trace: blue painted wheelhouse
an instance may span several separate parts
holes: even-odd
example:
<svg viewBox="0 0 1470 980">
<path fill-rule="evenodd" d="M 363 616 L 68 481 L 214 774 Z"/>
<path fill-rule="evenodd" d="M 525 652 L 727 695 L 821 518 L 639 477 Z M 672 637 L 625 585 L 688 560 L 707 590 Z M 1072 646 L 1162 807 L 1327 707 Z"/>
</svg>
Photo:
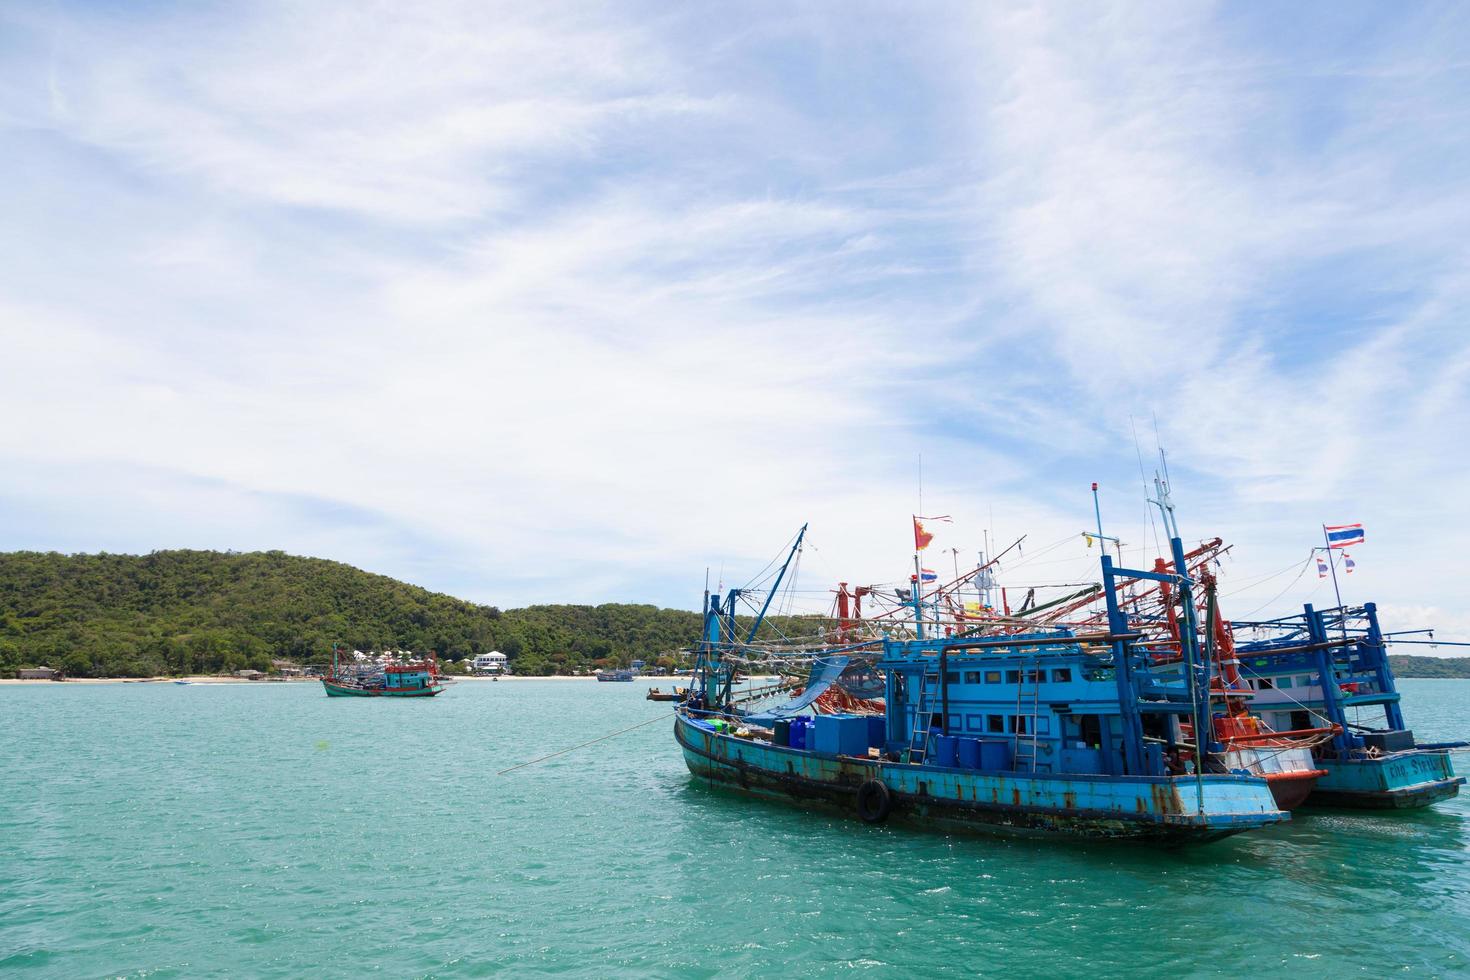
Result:
<svg viewBox="0 0 1470 980">
<path fill-rule="evenodd" d="M 871 823 L 899 816 L 936 828 L 1202 842 L 1289 819 L 1276 805 L 1267 782 L 1253 775 L 1206 771 L 1219 746 L 1209 743 L 1209 659 L 1200 655 L 1193 622 L 1185 632 L 1183 668 L 1171 679 L 1154 676 L 1150 655 L 1117 606 L 1115 585 L 1121 577 L 1165 580 L 1184 595 L 1183 607 L 1192 617 L 1191 580 L 1184 575 L 1117 568 L 1102 558 L 1109 630 L 1080 636 L 1065 630 L 1018 635 L 925 637 L 923 615 L 915 615 L 916 637 L 821 651 L 802 696 L 765 710 L 731 698 L 739 642 L 733 613 L 740 592 L 708 597 L 691 698 L 676 712 L 675 733 L 693 775 L 753 794 L 801 803 L 824 802 L 847 808 Z M 877 655 L 872 665 L 885 679 L 885 713 L 880 716 L 812 716 L 811 705 L 852 657 Z M 1186 568 L 1176 536 L 1176 568 Z M 760 617 L 743 642 L 754 640 Z"/>
<path fill-rule="evenodd" d="M 1299 728 L 1318 723 L 1339 725 L 1342 731 L 1314 752 L 1326 773 L 1307 800 L 1309 805 L 1386 809 L 1422 807 L 1456 795 L 1466 778 L 1454 774 L 1448 750 L 1467 746 L 1465 742 L 1419 743 L 1405 720 L 1374 603 L 1318 611 L 1308 604 L 1301 615 L 1272 620 L 1232 623 L 1241 673 L 1255 693 L 1253 709 L 1278 727 Z"/>
</svg>

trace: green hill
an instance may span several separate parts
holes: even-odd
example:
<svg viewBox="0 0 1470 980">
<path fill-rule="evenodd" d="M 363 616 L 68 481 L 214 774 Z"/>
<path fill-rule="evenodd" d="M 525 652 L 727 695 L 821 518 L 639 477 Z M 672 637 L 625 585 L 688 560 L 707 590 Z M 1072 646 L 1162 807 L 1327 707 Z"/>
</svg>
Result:
<svg viewBox="0 0 1470 980">
<path fill-rule="evenodd" d="M 496 648 L 510 655 L 516 673 L 541 674 L 663 656 L 698 639 L 699 614 L 644 605 L 538 606 L 506 611 L 467 602 L 335 562 L 271 552 L 162 551 L 142 556 L 21 552 L 0 554 L 0 677 L 20 667 L 44 664 L 62 668 L 71 676 L 152 676 L 250 668 L 266 670 L 272 658 L 325 662 L 334 642 L 362 650 L 391 648 L 435 652 L 451 662 Z"/>
<path fill-rule="evenodd" d="M 1446 658 L 1404 655 L 1390 655 L 1389 659 L 1395 678 L 1470 678 L 1470 658 Z"/>
</svg>

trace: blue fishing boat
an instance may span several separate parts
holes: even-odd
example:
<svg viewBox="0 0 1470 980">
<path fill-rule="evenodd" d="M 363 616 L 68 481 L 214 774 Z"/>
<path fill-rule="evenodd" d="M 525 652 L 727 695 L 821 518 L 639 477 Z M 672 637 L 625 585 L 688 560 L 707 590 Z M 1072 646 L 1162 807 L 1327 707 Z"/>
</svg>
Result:
<svg viewBox="0 0 1470 980">
<path fill-rule="evenodd" d="M 1313 752 L 1324 772 L 1307 800 L 1308 805 L 1380 809 L 1419 808 L 1455 796 L 1466 779 L 1454 773 L 1449 750 L 1467 747 L 1467 742 L 1420 743 L 1405 721 L 1375 603 L 1322 610 L 1306 605 L 1302 614 L 1273 620 L 1232 623 L 1241 674 L 1254 693 L 1253 709 L 1279 728 L 1305 728 L 1315 724 L 1336 725 L 1337 733 Z"/>
<path fill-rule="evenodd" d="M 1210 734 L 1210 660 L 1200 654 L 1188 574 L 1120 568 L 1101 558 L 1108 623 L 1100 632 L 1078 633 L 1066 628 L 985 636 L 927 635 L 919 588 L 912 590 L 914 634 L 804 652 L 812 666 L 801 695 L 772 706 L 733 698 L 733 675 L 751 654 L 770 655 L 769 645 L 754 646 L 758 630 L 805 534 L 803 527 L 743 641 L 737 633 L 735 611 L 746 589 L 707 597 L 691 695 L 676 712 L 674 732 L 692 775 L 774 800 L 836 805 L 871 823 L 900 817 L 927 827 L 1191 843 L 1206 842 L 1287 820 L 1265 779 L 1246 773 L 1214 771 L 1224 748 Z M 1142 633 L 1132 632 L 1116 597 L 1120 577 L 1166 582 L 1180 594 L 1186 622 L 1181 644 L 1184 668 L 1171 679 L 1157 675 Z M 819 715 L 811 707 L 836 683 L 855 657 L 884 677 L 882 714 Z M 1187 569 L 1177 531 L 1171 539 L 1178 569 Z M 923 581 L 916 558 L 914 582 Z M 780 651 L 789 662 L 799 651 Z"/>
<path fill-rule="evenodd" d="M 437 669 L 437 663 L 433 657 L 409 659 L 388 658 L 381 663 L 341 662 L 334 646 L 331 672 L 321 679 L 328 697 L 433 697 L 445 688 Z"/>
</svg>

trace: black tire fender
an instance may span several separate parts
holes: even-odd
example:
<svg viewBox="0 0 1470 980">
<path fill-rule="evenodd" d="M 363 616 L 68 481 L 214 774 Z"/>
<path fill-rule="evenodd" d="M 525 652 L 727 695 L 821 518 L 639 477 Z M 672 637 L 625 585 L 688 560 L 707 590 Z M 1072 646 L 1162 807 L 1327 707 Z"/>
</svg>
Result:
<svg viewBox="0 0 1470 980">
<path fill-rule="evenodd" d="M 881 780 L 871 779 L 864 782 L 859 788 L 857 794 L 857 813 L 863 821 L 872 824 L 883 823 L 891 814 L 893 802 L 891 792 Z"/>
</svg>

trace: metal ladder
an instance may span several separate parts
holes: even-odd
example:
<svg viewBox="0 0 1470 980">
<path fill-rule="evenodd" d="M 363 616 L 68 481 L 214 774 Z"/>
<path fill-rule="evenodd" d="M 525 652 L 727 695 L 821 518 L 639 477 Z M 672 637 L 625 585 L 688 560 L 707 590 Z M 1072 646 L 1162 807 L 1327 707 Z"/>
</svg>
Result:
<svg viewBox="0 0 1470 980">
<path fill-rule="evenodd" d="M 926 670 L 919 678 L 919 686 L 915 710 L 914 725 L 908 749 L 907 761 L 911 764 L 922 764 L 927 756 L 934 706 L 930 703 L 932 696 L 929 691 L 928 684 L 929 675 Z"/>
<path fill-rule="evenodd" d="M 1014 738 L 1014 771 L 1028 770 L 1035 773 L 1037 758 L 1036 724 L 1039 713 L 1039 691 L 1043 668 L 1021 666 L 1018 671 L 1017 698 Z M 1021 729 L 1022 718 L 1026 718 L 1025 733 Z M 1023 714 L 1023 709 L 1029 707 L 1029 714 Z M 1029 705 L 1026 700 L 1029 693 Z"/>
</svg>

